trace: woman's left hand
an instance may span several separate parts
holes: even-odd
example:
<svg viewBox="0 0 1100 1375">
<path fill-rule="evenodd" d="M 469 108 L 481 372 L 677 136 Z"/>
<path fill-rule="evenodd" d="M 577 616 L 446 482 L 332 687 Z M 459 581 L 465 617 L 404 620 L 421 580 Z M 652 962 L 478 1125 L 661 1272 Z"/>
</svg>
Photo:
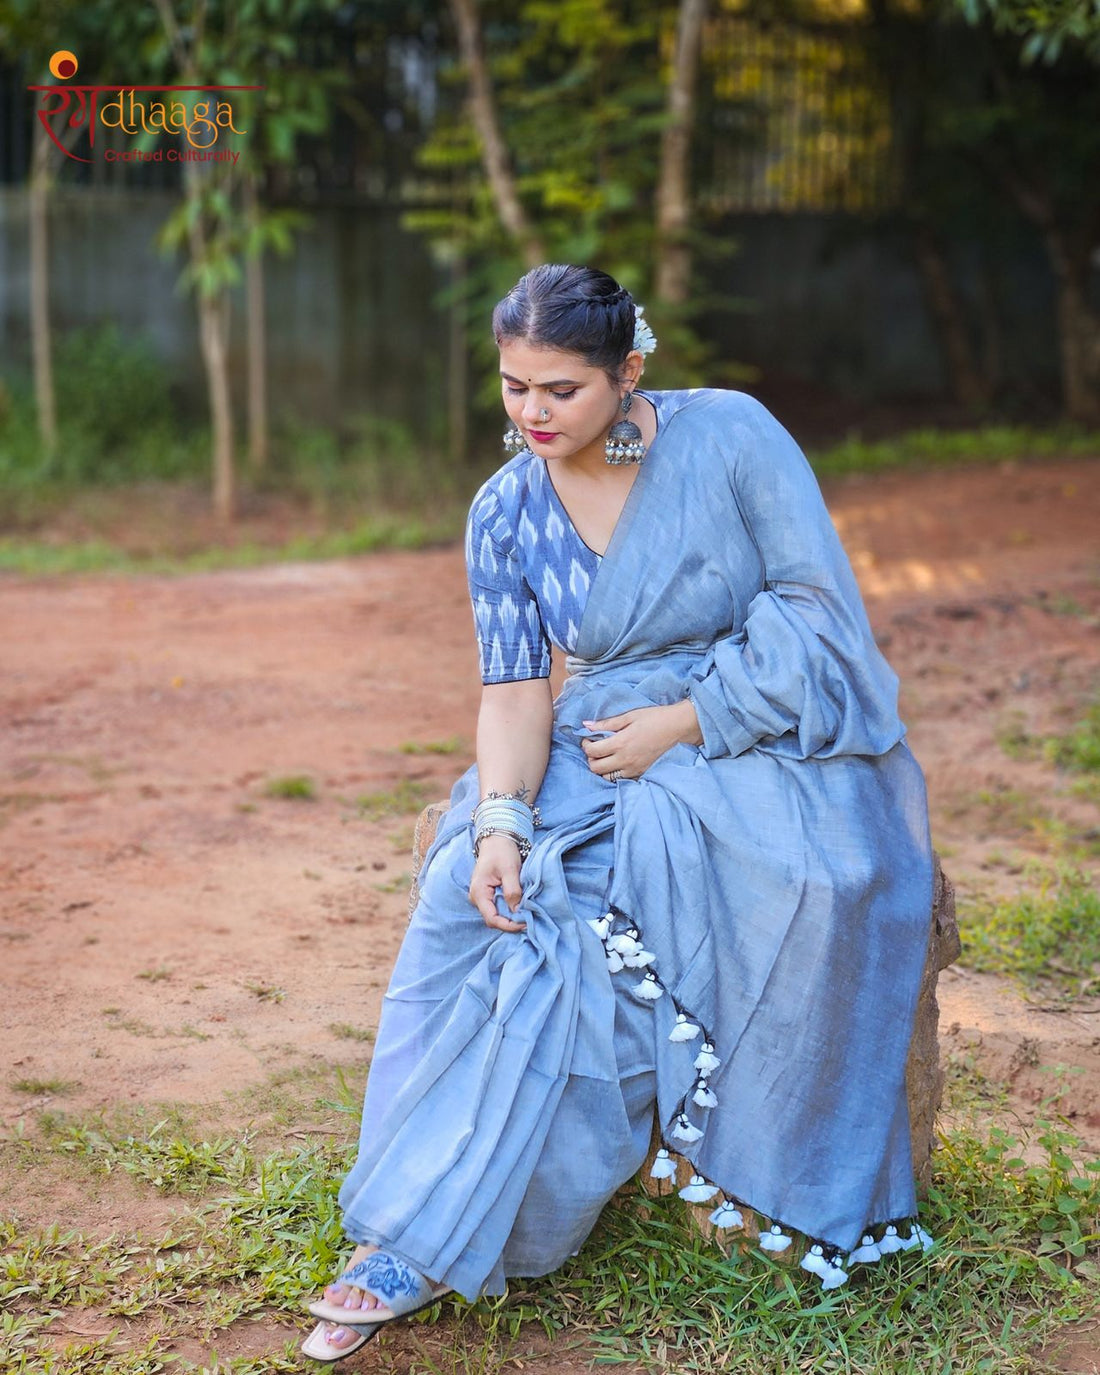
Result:
<svg viewBox="0 0 1100 1375">
<path fill-rule="evenodd" d="M 614 731 L 613 735 L 604 738 L 583 740 L 582 745 L 592 771 L 605 778 L 616 772 L 621 777 L 637 778 L 664 753 L 678 743 L 703 744 L 703 738 L 693 704 L 687 697 L 679 703 L 638 708 L 601 720 L 583 722 L 588 729 Z"/>
</svg>

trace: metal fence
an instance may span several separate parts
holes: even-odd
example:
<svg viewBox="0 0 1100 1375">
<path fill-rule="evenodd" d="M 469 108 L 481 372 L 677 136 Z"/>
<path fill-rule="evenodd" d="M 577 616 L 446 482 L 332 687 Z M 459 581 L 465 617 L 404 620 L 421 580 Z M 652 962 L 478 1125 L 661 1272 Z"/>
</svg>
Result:
<svg viewBox="0 0 1100 1375">
<path fill-rule="evenodd" d="M 707 26 L 695 148 L 698 193 L 703 204 L 716 212 L 874 211 L 889 207 L 896 198 L 889 99 L 881 73 L 871 59 L 863 31 L 852 23 L 812 28 L 718 13 Z M 381 43 L 361 29 L 364 22 L 353 11 L 341 19 L 342 29 L 299 34 L 299 57 L 312 66 L 344 65 L 359 112 L 341 106 L 324 138 L 303 141 L 295 164 L 276 171 L 267 189 L 274 199 L 307 202 L 320 199 L 381 203 L 398 199 L 411 170 L 416 146 L 435 118 L 438 105 L 454 93 L 441 93 L 439 44 L 435 32 L 391 34 Z M 24 66 L 0 64 L 0 184 L 21 184 L 28 176 L 36 101 L 26 86 L 36 79 Z M 67 183 L 107 190 L 176 188 L 180 180 L 178 163 L 117 164 L 98 158 L 87 164 L 66 160 L 56 174 Z"/>
<path fill-rule="evenodd" d="M 897 197 L 889 97 L 882 74 L 871 58 L 863 31 L 850 25 L 814 29 L 758 22 L 734 16 L 719 16 L 708 30 L 704 57 L 713 101 L 707 162 L 701 178 L 703 199 L 713 210 L 725 212 L 877 211 L 890 207 Z"/>
</svg>

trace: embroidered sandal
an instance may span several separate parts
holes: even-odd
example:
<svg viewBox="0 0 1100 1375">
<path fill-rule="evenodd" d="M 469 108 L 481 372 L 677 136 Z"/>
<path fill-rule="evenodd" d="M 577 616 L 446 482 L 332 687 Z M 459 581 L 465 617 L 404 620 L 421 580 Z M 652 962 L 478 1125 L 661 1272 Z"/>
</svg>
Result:
<svg viewBox="0 0 1100 1375">
<path fill-rule="evenodd" d="M 336 1282 L 360 1289 L 378 1299 L 380 1306 L 358 1311 L 365 1317 L 369 1315 L 369 1322 L 356 1324 L 347 1321 L 357 1311 L 320 1299 L 309 1304 L 308 1312 L 325 1321 L 343 1326 L 370 1327 L 374 1329 L 397 1318 L 410 1316 L 429 1307 L 451 1290 L 445 1285 L 435 1286 L 405 1263 L 383 1250 L 378 1250 L 348 1268 Z"/>
</svg>

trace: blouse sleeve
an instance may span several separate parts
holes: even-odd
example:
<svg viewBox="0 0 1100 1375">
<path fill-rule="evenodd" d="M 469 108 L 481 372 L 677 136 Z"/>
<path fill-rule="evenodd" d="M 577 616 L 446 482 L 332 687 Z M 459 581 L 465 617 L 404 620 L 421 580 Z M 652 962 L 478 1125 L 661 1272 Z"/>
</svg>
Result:
<svg viewBox="0 0 1100 1375">
<path fill-rule="evenodd" d="M 483 684 L 492 684 L 549 677 L 551 667 L 551 648 L 535 596 L 522 574 L 512 533 L 495 492 L 486 487 L 475 497 L 466 526 L 466 564 Z"/>
<path fill-rule="evenodd" d="M 735 502 L 757 548 L 764 568 L 764 587 L 750 602 L 742 628 L 718 640 L 693 672 L 687 689 L 699 719 L 705 757 L 737 755 L 764 741 L 798 757 L 885 753 L 905 735 L 897 713 L 897 678 L 876 646 L 852 570 L 827 511 L 814 474 L 791 435 L 757 402 L 741 397 L 747 404 L 727 433 L 729 474 Z"/>
</svg>

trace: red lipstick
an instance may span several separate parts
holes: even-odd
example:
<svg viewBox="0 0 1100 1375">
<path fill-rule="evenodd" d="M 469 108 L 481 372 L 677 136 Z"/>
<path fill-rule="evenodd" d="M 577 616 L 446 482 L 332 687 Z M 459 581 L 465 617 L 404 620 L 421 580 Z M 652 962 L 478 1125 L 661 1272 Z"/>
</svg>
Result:
<svg viewBox="0 0 1100 1375">
<path fill-rule="evenodd" d="M 541 432 L 532 429 L 529 432 L 532 438 L 538 442 L 545 443 L 550 441 L 557 437 L 559 432 Z"/>
</svg>

